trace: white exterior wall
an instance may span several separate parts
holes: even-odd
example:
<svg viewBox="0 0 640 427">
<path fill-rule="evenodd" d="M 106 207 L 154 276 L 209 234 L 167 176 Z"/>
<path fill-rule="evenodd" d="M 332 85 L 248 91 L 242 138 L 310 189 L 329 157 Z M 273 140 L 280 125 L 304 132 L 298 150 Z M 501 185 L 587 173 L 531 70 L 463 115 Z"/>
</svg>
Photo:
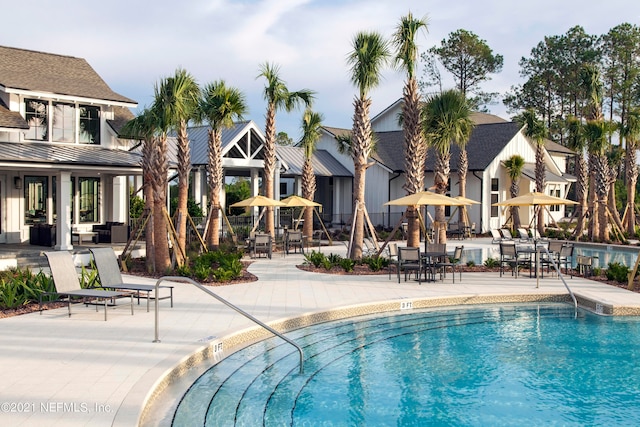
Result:
<svg viewBox="0 0 640 427">
<path fill-rule="evenodd" d="M 384 168 L 377 163 L 367 169 L 366 173 L 365 192 L 365 202 L 371 221 L 374 226 L 381 225 L 386 223 L 386 210 L 384 205 L 389 199 L 389 179 L 391 175 L 388 169 Z"/>
</svg>

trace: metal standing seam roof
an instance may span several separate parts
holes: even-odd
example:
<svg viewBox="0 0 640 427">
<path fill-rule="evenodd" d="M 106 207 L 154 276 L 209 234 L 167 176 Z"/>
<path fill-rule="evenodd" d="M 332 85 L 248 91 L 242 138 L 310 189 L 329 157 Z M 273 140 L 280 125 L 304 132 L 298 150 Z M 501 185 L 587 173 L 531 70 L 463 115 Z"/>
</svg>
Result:
<svg viewBox="0 0 640 427">
<path fill-rule="evenodd" d="M 117 102 L 136 105 L 136 102 L 113 91 L 87 62 L 81 58 L 8 47 L 0 46 L 0 85 L 10 89 L 47 93 L 100 100 Z"/>
<path fill-rule="evenodd" d="M 572 175 L 564 173 L 561 176 L 549 171 L 548 169 L 545 169 L 545 179 L 547 183 L 564 184 L 571 182 L 576 182 L 577 178 Z M 535 164 L 531 163 L 526 163 L 522 170 L 522 174 L 534 182 L 536 178 L 535 168 Z"/>
<path fill-rule="evenodd" d="M 337 160 L 326 150 L 316 150 L 312 157 L 311 162 L 315 175 L 329 177 L 333 176 L 338 177 L 351 177 L 354 175 Z M 277 146 L 277 155 L 282 161 L 287 169 L 282 175 L 285 176 L 301 176 L 305 157 L 303 148 L 290 146 Z"/>
<path fill-rule="evenodd" d="M 0 142 L 0 162 L 6 162 L 42 165 L 54 165 L 59 167 L 63 165 L 84 166 L 94 166 L 106 168 L 140 168 L 141 158 L 139 153 L 115 149 L 108 149 L 96 146 L 86 145 L 56 144 L 32 142 L 26 143 L 18 143 Z"/>
</svg>

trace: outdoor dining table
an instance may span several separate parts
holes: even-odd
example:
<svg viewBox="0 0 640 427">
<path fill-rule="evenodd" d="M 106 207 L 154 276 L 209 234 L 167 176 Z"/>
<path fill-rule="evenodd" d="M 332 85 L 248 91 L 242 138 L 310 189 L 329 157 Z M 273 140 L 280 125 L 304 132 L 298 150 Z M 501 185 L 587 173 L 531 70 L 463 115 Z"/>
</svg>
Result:
<svg viewBox="0 0 640 427">
<path fill-rule="evenodd" d="M 516 244 L 516 252 L 519 254 L 527 254 L 529 258 L 530 272 L 530 277 L 537 277 L 538 271 L 539 259 L 539 255 L 540 251 L 546 247 L 546 244 L 542 242 L 538 242 L 534 244 L 521 244 L 523 245 Z"/>
<path fill-rule="evenodd" d="M 421 252 L 420 256 L 422 259 L 423 267 L 425 274 L 425 281 L 429 281 L 436 282 L 436 269 L 437 261 L 442 258 L 448 256 L 447 252 L 439 251 L 430 251 Z M 429 278 L 428 272 L 431 274 Z"/>
</svg>

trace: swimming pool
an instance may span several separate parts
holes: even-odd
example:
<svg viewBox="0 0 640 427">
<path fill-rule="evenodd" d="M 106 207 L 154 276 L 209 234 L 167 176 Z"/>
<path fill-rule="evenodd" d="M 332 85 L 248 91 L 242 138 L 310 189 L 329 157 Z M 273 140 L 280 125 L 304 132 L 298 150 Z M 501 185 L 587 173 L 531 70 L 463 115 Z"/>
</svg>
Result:
<svg viewBox="0 0 640 427">
<path fill-rule="evenodd" d="M 174 416 L 173 426 L 205 426 L 377 425 L 635 425 L 640 417 L 640 367 L 636 360 L 640 355 L 640 317 L 601 317 L 582 310 L 576 320 L 573 307 L 560 304 L 540 305 L 517 305 L 402 312 L 398 314 L 369 316 L 317 325 L 286 334 L 305 347 L 305 374 L 297 374 L 297 352 L 277 338 L 265 340 L 231 355 L 210 369 L 198 379 L 184 396 Z"/>
</svg>

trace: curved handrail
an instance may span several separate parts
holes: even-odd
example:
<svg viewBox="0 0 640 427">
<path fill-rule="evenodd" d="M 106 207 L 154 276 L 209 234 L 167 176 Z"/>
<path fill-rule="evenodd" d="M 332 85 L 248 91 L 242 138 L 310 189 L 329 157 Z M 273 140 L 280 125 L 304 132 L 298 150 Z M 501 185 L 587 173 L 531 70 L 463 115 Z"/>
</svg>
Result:
<svg viewBox="0 0 640 427">
<path fill-rule="evenodd" d="M 155 337 L 153 342 L 160 342 L 159 337 L 159 299 L 157 298 L 159 290 L 160 283 L 164 281 L 185 282 L 193 285 L 213 297 L 220 302 L 224 304 L 243 316 L 247 318 L 295 347 L 299 353 L 299 370 L 300 374 L 304 374 L 304 357 L 302 348 L 296 343 L 271 327 L 213 292 L 209 289 L 189 278 L 180 276 L 163 276 L 156 281 L 155 288 Z"/>
<path fill-rule="evenodd" d="M 561 272 L 557 265 L 553 256 L 552 257 L 547 247 L 540 245 L 540 247 L 544 250 L 552 264 L 558 274 L 558 276 L 568 291 L 574 303 L 575 311 L 575 315 L 577 318 L 578 305 L 577 300 L 561 273 Z M 536 276 L 538 273 L 536 270 Z"/>
</svg>

